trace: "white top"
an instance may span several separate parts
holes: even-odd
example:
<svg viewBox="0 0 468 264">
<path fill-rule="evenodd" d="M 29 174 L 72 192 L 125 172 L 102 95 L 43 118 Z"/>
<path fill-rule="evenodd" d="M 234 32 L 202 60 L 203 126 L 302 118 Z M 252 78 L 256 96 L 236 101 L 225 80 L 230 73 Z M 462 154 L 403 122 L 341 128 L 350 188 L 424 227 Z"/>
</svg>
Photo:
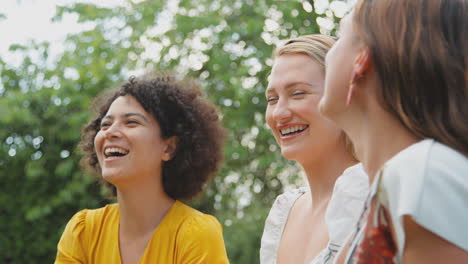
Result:
<svg viewBox="0 0 468 264">
<path fill-rule="evenodd" d="M 360 215 L 369 190 L 369 182 L 367 174 L 365 173 L 361 164 L 357 164 L 345 170 L 341 176 L 336 181 L 331 199 L 328 205 L 325 218 L 328 229 L 330 240 L 327 247 L 322 250 L 319 255 L 314 258 L 310 264 L 319 264 L 332 263 L 337 252 L 348 236 L 354 229 L 356 223 Z M 278 249 L 284 228 L 290 211 L 294 203 L 300 196 L 309 191 L 309 188 L 303 187 L 285 193 L 277 197 L 270 211 L 265 223 L 264 232 L 261 240 L 260 259 L 260 264 L 272 264 L 276 263 Z"/>
<path fill-rule="evenodd" d="M 381 205 L 389 211 L 397 239 L 396 243 L 397 249 L 395 262 L 401 263 L 405 239 L 405 233 L 403 227 L 403 216 L 408 215 L 412 217 L 415 222 L 453 244 L 468 251 L 468 158 L 447 146 L 430 139 L 425 139 L 403 150 L 388 161 L 379 172 L 372 186 L 371 197 L 376 199 L 377 204 Z M 358 243 L 363 240 L 363 234 L 358 234 L 350 246 L 347 264 Z"/>
</svg>

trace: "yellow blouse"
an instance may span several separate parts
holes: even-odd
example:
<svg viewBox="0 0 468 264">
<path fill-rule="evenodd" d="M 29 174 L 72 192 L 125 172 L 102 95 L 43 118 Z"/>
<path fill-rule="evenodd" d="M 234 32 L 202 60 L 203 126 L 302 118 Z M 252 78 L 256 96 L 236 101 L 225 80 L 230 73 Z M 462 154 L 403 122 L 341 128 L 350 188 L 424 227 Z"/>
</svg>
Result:
<svg viewBox="0 0 468 264">
<path fill-rule="evenodd" d="M 204 214 L 180 202 L 176 201 L 154 232 L 141 259 L 138 264 L 155 263 L 163 264 L 178 263 L 190 264 L 201 263 L 229 263 L 227 257 L 222 234 L 222 228 L 219 222 L 212 216 Z M 68 223 L 59 242 L 55 264 L 75 263 L 90 264 L 121 264 L 118 238 L 119 220 L 120 216 L 118 204 L 111 204 L 99 209 L 91 210 L 83 210 L 74 215 Z"/>
</svg>

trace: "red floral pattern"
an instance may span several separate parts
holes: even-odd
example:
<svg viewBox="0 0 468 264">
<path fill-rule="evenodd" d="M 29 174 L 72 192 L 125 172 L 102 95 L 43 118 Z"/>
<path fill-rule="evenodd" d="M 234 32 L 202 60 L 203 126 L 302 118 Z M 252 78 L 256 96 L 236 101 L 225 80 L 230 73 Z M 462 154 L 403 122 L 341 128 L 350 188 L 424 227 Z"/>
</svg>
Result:
<svg viewBox="0 0 468 264">
<path fill-rule="evenodd" d="M 378 223 L 378 225 L 370 224 L 365 228 L 363 237 L 359 244 L 358 244 L 353 257 L 352 263 L 357 264 L 391 264 L 395 263 L 394 258 L 396 254 L 396 247 L 392 237 L 390 229 L 387 223 Z M 380 210 L 384 210 L 381 206 Z M 372 215 L 368 216 L 372 218 Z"/>
<path fill-rule="evenodd" d="M 393 238 L 390 223 L 391 223 L 391 219 L 387 210 L 380 202 L 378 198 L 378 188 L 375 188 L 371 193 L 370 197 L 366 203 L 364 211 L 358 224 L 357 231 L 354 236 L 352 245 L 350 249 L 351 253 L 346 263 L 349 264 L 397 264 L 398 262 L 397 257 L 396 259 L 397 249 L 396 244 Z M 378 176 L 377 183 L 377 187 L 380 180 Z"/>
</svg>

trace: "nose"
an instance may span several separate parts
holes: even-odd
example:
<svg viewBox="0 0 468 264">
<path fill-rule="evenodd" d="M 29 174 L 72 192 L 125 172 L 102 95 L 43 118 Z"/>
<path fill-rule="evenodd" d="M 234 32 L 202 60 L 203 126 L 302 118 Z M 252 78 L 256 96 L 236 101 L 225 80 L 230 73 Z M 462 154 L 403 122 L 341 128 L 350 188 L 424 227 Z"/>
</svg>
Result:
<svg viewBox="0 0 468 264">
<path fill-rule="evenodd" d="M 280 98 L 279 98 L 273 110 L 272 115 L 272 116 L 276 122 L 281 123 L 288 121 L 292 117 L 292 113 L 289 106 L 288 100 Z"/>
<path fill-rule="evenodd" d="M 104 135 L 106 139 L 120 138 L 122 136 L 122 132 L 119 124 L 117 123 L 119 122 L 114 122 L 105 130 Z"/>
</svg>

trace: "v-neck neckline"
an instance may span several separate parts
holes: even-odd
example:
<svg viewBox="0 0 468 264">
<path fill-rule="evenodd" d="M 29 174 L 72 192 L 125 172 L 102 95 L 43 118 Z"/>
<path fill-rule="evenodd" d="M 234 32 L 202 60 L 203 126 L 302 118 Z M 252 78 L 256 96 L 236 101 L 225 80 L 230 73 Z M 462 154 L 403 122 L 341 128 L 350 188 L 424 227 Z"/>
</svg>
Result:
<svg viewBox="0 0 468 264">
<path fill-rule="evenodd" d="M 148 242 L 143 253 L 137 263 L 137 264 L 141 264 L 143 259 L 144 259 L 147 254 L 149 246 L 151 245 L 154 238 L 155 238 L 162 228 L 162 227 L 166 225 L 166 223 L 170 217 L 179 205 L 180 201 L 176 200 L 163 218 L 159 224 L 153 231 L 151 237 Z M 122 260 L 120 246 L 120 207 L 118 207 L 118 216 L 117 214 L 118 221 L 117 226 L 117 230 L 113 232 L 114 235 L 113 240 L 115 241 L 114 246 L 115 247 L 118 254 L 118 264 L 122 264 Z"/>
</svg>

